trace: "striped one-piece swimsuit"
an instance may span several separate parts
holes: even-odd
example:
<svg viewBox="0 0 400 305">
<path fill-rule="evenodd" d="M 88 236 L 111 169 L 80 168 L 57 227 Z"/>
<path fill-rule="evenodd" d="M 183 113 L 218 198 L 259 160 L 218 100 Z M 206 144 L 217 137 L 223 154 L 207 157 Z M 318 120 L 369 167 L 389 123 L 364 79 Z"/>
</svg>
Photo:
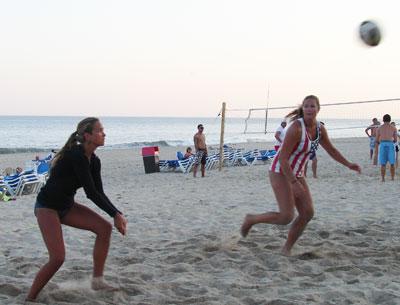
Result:
<svg viewBox="0 0 400 305">
<path fill-rule="evenodd" d="M 317 150 L 320 139 L 320 122 L 317 122 L 317 136 L 315 140 L 311 140 L 306 130 L 305 124 L 303 118 L 299 118 L 298 120 L 301 124 L 302 131 L 301 138 L 300 142 L 295 146 L 289 158 L 289 163 L 294 175 L 297 177 L 302 177 L 305 165 L 311 154 Z M 269 170 L 278 173 L 283 173 L 279 161 L 280 149 L 275 156 Z"/>
</svg>

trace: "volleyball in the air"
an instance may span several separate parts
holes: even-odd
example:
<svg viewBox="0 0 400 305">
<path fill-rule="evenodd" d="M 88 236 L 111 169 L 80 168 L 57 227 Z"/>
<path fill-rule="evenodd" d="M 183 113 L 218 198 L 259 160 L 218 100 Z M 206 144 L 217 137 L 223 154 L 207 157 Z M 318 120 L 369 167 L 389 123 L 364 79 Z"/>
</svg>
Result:
<svg viewBox="0 0 400 305">
<path fill-rule="evenodd" d="M 365 21 L 360 24 L 359 29 L 359 34 L 362 41 L 369 46 L 376 46 L 380 43 L 381 39 L 381 32 L 379 28 L 375 22 L 371 21 Z"/>
</svg>

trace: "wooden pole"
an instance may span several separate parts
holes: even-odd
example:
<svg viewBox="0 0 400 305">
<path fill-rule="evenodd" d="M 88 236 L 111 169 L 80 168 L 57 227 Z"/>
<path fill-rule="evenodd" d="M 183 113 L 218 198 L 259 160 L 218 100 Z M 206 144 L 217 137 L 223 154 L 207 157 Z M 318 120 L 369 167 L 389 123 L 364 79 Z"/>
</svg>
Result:
<svg viewBox="0 0 400 305">
<path fill-rule="evenodd" d="M 223 170 L 222 169 L 224 158 L 224 153 L 223 155 L 224 149 L 224 135 L 225 119 L 226 103 L 224 102 L 222 103 L 221 118 L 221 125 L 220 142 L 220 146 L 219 167 L 219 171 Z"/>
</svg>

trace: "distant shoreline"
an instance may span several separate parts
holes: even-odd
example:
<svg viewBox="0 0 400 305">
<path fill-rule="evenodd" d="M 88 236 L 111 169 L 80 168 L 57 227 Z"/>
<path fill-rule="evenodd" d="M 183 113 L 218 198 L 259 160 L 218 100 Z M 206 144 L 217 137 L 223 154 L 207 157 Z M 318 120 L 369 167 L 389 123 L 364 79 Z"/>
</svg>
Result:
<svg viewBox="0 0 400 305">
<path fill-rule="evenodd" d="M 120 150 L 139 149 L 146 146 L 172 147 L 177 147 L 175 148 L 190 146 L 190 144 L 181 143 L 179 144 L 171 144 L 166 141 L 156 141 L 152 142 L 138 142 L 109 145 L 99 148 L 101 150 Z M 51 151 L 53 149 L 58 150 L 62 147 L 43 148 L 37 147 L 20 147 L 8 148 L 0 147 L 0 155 L 12 154 L 25 153 L 42 153 Z M 251 145 L 251 143 L 257 144 L 258 143 L 269 143 L 272 145 L 273 141 L 267 140 L 258 140 L 250 139 L 246 142 L 225 142 L 224 144 L 236 146 L 241 145 Z M 361 139 L 364 137 L 339 137 L 337 138 L 331 137 L 329 138 L 337 140 L 350 139 Z M 209 146 L 216 147 L 214 146 L 219 146 L 219 143 L 210 143 Z"/>
</svg>

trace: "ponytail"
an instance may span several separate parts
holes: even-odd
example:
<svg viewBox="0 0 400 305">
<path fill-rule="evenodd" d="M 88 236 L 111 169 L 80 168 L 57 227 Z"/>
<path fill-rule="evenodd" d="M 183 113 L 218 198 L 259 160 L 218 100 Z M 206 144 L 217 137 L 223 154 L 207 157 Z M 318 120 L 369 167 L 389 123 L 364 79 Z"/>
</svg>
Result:
<svg viewBox="0 0 400 305">
<path fill-rule="evenodd" d="M 284 117 L 290 121 L 293 121 L 303 117 L 304 115 L 303 111 L 303 107 L 301 104 L 299 107 L 292 111 Z"/>
<path fill-rule="evenodd" d="M 78 123 L 77 130 L 72 133 L 69 137 L 67 141 L 60 151 L 56 154 L 52 162 L 51 167 L 53 168 L 58 161 L 64 157 L 65 152 L 80 144 L 82 144 L 85 142 L 84 133 L 92 133 L 93 129 L 95 123 L 99 121 L 99 119 L 94 117 L 89 117 L 84 119 Z"/>
</svg>

